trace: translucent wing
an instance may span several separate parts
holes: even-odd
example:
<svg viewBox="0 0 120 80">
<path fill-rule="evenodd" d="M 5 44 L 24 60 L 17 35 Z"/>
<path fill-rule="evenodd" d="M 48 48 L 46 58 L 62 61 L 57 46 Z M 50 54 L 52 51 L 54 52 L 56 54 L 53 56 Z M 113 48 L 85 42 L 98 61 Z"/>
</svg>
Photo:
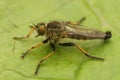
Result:
<svg viewBox="0 0 120 80">
<path fill-rule="evenodd" d="M 105 38 L 106 34 L 106 33 L 103 32 L 98 30 L 90 29 L 86 27 L 75 25 L 65 25 L 66 29 L 66 34 L 67 32 L 68 37 L 78 39 L 101 39 Z"/>
</svg>

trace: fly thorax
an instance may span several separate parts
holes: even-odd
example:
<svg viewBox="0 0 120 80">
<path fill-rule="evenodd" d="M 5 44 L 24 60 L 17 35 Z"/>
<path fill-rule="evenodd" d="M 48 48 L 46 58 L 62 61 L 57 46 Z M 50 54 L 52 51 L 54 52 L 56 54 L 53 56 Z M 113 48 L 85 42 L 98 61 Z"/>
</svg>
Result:
<svg viewBox="0 0 120 80">
<path fill-rule="evenodd" d="M 46 30 L 46 36 L 50 36 L 50 40 L 56 41 L 55 42 L 59 40 L 61 34 L 65 29 L 65 27 L 58 22 L 57 21 L 53 21 L 53 22 L 48 23 Z"/>
</svg>

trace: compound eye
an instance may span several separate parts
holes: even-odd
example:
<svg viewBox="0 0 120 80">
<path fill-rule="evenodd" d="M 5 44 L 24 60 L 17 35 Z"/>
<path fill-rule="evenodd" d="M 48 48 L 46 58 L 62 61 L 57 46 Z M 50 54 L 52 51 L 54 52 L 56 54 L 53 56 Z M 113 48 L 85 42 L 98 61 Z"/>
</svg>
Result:
<svg viewBox="0 0 120 80">
<path fill-rule="evenodd" d="M 39 28 L 39 29 L 41 32 L 45 31 L 45 29 L 44 25 L 41 25 Z"/>
<path fill-rule="evenodd" d="M 38 29 L 39 35 L 44 35 L 45 31 L 45 27 L 46 26 L 42 25 L 41 26 L 40 25 Z"/>
</svg>

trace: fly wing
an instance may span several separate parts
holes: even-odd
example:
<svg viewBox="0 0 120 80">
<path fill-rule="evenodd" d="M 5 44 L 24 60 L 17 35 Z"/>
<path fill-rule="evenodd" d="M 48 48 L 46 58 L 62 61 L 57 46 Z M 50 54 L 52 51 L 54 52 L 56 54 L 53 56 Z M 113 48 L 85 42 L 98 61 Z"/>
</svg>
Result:
<svg viewBox="0 0 120 80">
<path fill-rule="evenodd" d="M 66 25 L 66 31 L 68 35 L 69 38 L 80 39 L 104 39 L 106 35 L 104 32 L 97 30 L 90 29 L 82 26 L 78 26 L 72 25 L 70 26 Z"/>
</svg>

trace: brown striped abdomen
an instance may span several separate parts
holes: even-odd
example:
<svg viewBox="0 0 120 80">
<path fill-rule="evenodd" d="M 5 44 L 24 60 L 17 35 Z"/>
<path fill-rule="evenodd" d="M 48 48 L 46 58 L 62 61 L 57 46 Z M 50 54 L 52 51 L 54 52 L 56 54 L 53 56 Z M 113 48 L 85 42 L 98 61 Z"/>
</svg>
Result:
<svg viewBox="0 0 120 80">
<path fill-rule="evenodd" d="M 73 32 L 69 33 L 67 37 L 72 39 L 85 40 L 99 39 L 103 39 L 107 40 L 108 39 L 112 37 L 110 36 L 112 36 L 110 31 L 106 31 L 108 32 L 103 33 L 105 32 L 99 32 L 89 33 L 85 33 L 88 35 L 84 35 L 76 33 L 71 33 Z"/>
</svg>

